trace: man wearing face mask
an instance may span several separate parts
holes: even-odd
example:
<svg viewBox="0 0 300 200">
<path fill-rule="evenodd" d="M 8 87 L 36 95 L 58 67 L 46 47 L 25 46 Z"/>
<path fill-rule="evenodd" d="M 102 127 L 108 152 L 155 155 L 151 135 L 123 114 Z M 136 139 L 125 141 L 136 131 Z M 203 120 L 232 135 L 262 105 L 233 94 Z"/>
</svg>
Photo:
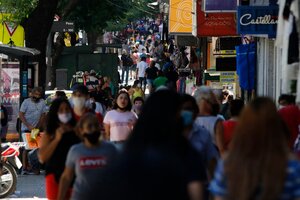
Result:
<svg viewBox="0 0 300 200">
<path fill-rule="evenodd" d="M 213 170 L 211 166 L 218 160 L 219 156 L 219 154 L 216 148 L 213 144 L 213 142 L 209 132 L 203 127 L 198 125 L 194 122 L 197 117 L 199 110 L 196 101 L 192 96 L 185 94 L 183 94 L 182 99 L 181 116 L 184 126 L 184 136 L 189 140 L 191 144 L 202 156 L 203 163 L 205 163 L 206 167 L 206 168 L 210 173 L 211 177 L 213 173 Z"/>
<path fill-rule="evenodd" d="M 74 88 L 73 92 L 72 97 L 70 100 L 70 102 L 73 108 L 74 118 L 75 116 L 76 121 L 79 121 L 81 117 L 82 116 L 86 113 L 92 110 L 91 109 L 88 99 L 89 99 L 89 94 L 88 89 L 86 86 L 82 85 L 78 85 Z"/>
<path fill-rule="evenodd" d="M 20 109 L 19 116 L 22 123 L 21 130 L 21 132 L 29 132 L 33 129 L 36 128 L 40 128 L 42 127 L 44 118 L 47 111 L 45 102 L 42 98 L 43 92 L 41 88 L 33 88 L 31 92 L 31 97 L 23 101 L 23 102 Z"/>
</svg>

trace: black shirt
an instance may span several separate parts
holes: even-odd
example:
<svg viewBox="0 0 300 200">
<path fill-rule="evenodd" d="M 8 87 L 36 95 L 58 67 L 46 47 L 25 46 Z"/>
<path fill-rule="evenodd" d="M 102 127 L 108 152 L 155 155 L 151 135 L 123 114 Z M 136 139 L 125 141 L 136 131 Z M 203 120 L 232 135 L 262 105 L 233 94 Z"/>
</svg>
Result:
<svg viewBox="0 0 300 200">
<path fill-rule="evenodd" d="M 152 79 L 153 80 L 157 78 L 157 74 L 158 70 L 156 67 L 151 67 L 147 68 L 145 72 L 146 72 L 147 76 L 147 79 Z"/>
<path fill-rule="evenodd" d="M 73 131 L 71 132 L 64 133 L 61 140 L 57 146 L 53 154 L 49 160 L 45 165 L 46 175 L 50 174 L 54 174 L 55 176 L 56 181 L 58 182 L 60 177 L 64 171 L 65 165 L 66 160 L 69 149 L 75 144 L 80 143 L 81 141 Z"/>
<path fill-rule="evenodd" d="M 99 178 L 98 192 L 91 195 L 90 199 L 96 199 L 111 200 L 117 200 L 121 199 L 126 200 L 152 200 L 154 199 L 159 200 L 172 199 L 185 200 L 189 199 L 187 188 L 188 184 L 194 181 L 200 181 L 204 183 L 207 181 L 206 172 L 204 165 L 201 160 L 201 156 L 191 147 L 187 149 L 187 151 L 181 154 L 175 153 L 172 148 L 158 147 L 148 147 L 143 150 L 143 152 L 133 153 L 127 153 L 121 154 L 119 159 L 111 166 L 107 170 L 104 177 Z"/>
</svg>

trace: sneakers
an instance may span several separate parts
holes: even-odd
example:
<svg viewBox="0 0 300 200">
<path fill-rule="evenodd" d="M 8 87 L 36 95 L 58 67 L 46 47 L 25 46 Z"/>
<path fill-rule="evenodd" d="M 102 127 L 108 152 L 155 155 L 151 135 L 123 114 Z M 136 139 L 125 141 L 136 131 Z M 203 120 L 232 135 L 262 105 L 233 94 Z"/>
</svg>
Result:
<svg viewBox="0 0 300 200">
<path fill-rule="evenodd" d="M 21 173 L 21 175 L 38 175 L 41 173 L 38 171 L 26 170 L 22 170 Z"/>
</svg>

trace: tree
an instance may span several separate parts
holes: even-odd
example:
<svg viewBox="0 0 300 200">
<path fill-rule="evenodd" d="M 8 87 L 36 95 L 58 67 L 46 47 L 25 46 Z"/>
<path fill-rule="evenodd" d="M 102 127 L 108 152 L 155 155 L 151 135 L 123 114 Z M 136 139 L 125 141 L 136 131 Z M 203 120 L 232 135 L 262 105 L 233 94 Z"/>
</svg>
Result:
<svg viewBox="0 0 300 200">
<path fill-rule="evenodd" d="M 20 23 L 24 28 L 25 34 L 26 47 L 38 49 L 41 53 L 36 59 L 39 63 L 39 86 L 43 86 L 45 85 L 44 81 L 46 76 L 45 71 L 46 68 L 45 55 L 47 38 L 51 28 L 53 21 L 54 16 L 59 2 L 59 0 L 17 0 L 13 1 L 7 0 L 1 0 L 0 4 L 4 12 L 11 13 L 13 14 L 13 20 Z"/>
<path fill-rule="evenodd" d="M 126 25 L 135 20 L 140 19 L 147 17 L 151 17 L 154 18 L 159 12 L 159 10 L 154 8 L 154 7 L 151 8 L 146 5 L 149 3 L 154 1 L 152 0 L 135 0 L 133 1 L 129 1 L 127 5 L 129 7 L 122 17 L 120 17 L 115 20 L 113 19 L 107 22 L 107 28 L 105 28 L 109 31 L 118 31 L 123 29 Z"/>
<path fill-rule="evenodd" d="M 148 0 L 102 0 L 13 0 L 15 1 L 7 0 L 0 0 L 0 4 L 3 11 L 14 14 L 14 20 L 20 22 L 24 28 L 25 32 L 26 46 L 32 48 L 38 49 L 41 53 L 36 59 L 39 63 L 39 86 L 45 86 L 47 64 L 45 60 L 46 54 L 47 39 L 50 32 L 55 14 L 58 14 L 61 18 L 61 20 L 69 20 L 74 21 L 77 30 L 82 29 L 88 33 L 89 39 L 89 43 L 95 46 L 95 42 L 98 35 L 102 33 L 103 29 L 106 27 L 109 20 L 114 20 L 126 17 L 125 14 L 133 5 L 148 1 Z M 55 50 L 52 55 L 52 62 L 54 67 L 57 65 L 59 57 L 64 47 L 63 34 L 60 34 L 55 45 L 54 44 Z M 141 8 L 137 8 L 138 11 Z"/>
<path fill-rule="evenodd" d="M 123 8 L 128 0 L 121 1 L 113 0 L 87 0 L 17 0 L 13 1 L 9 0 L 0 0 L 1 9 L 9 13 L 14 13 L 14 20 L 20 22 L 23 27 L 24 27 L 25 33 L 26 46 L 40 50 L 41 54 L 36 58 L 39 63 L 39 86 L 45 86 L 46 74 L 45 72 L 47 67 L 45 62 L 46 52 L 47 38 L 50 32 L 53 23 L 54 15 L 58 13 L 62 20 L 73 20 L 77 26 L 78 30 L 80 28 L 84 29 L 92 35 L 95 35 L 100 32 L 102 28 L 106 26 L 105 22 L 123 13 L 118 8 L 113 6 L 108 2 L 117 3 Z M 61 34 L 56 45 L 56 50 L 53 54 L 53 64 L 56 64 L 64 46 L 62 42 L 62 34 Z"/>
</svg>

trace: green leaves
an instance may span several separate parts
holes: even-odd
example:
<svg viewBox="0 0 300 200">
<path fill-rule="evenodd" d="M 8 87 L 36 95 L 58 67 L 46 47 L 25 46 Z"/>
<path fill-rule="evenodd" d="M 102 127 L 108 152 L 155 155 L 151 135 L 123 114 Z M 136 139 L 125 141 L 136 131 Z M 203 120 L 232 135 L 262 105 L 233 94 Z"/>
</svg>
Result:
<svg viewBox="0 0 300 200">
<path fill-rule="evenodd" d="M 0 5 L 2 14 L 3 13 L 10 14 L 12 15 L 5 15 L 5 16 L 3 20 L 15 21 L 13 22 L 19 23 L 24 19 L 28 17 L 29 15 L 35 8 L 37 6 L 38 0 L 0 0 Z"/>
</svg>

